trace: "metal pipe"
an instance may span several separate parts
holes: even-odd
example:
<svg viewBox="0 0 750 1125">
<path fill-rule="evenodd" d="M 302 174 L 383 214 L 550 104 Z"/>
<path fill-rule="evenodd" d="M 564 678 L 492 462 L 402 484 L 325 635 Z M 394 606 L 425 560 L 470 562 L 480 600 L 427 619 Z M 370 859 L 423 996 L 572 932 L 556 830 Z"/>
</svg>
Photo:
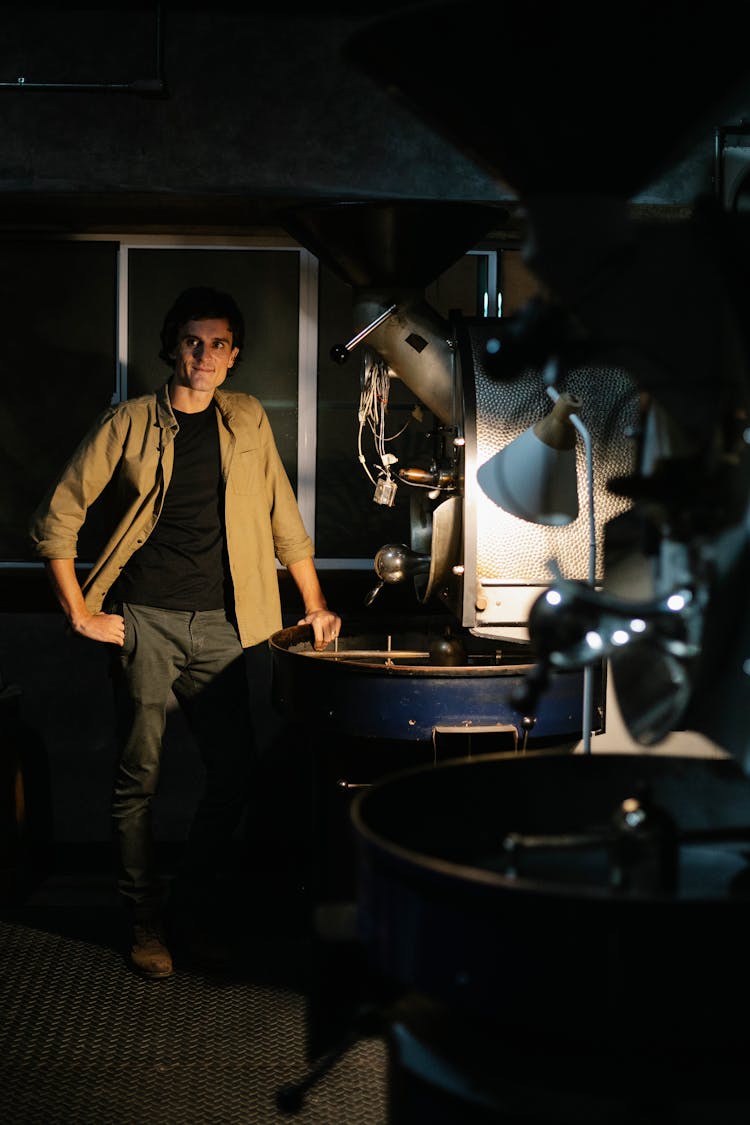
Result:
<svg viewBox="0 0 750 1125">
<path fill-rule="evenodd" d="M 336 362 L 340 364 L 344 363 L 348 357 L 348 353 L 364 339 L 375 329 L 381 325 L 397 308 L 397 304 L 393 304 L 385 310 L 344 345 L 334 345 L 330 351 L 331 358 Z"/>
<path fill-rule="evenodd" d="M 24 77 L 19 77 L 16 82 L 0 82 L 0 89 L 17 89 L 52 92 L 125 92 L 145 96 L 156 96 L 165 92 L 165 84 L 157 79 L 134 80 L 128 83 L 53 83 L 27 82 Z"/>
</svg>

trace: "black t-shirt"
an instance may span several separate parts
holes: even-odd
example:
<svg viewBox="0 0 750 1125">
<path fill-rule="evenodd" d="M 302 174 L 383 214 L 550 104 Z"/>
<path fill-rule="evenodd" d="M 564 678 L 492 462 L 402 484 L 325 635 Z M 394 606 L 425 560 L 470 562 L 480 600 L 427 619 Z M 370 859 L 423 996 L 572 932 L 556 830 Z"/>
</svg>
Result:
<svg viewBox="0 0 750 1125">
<path fill-rule="evenodd" d="M 127 563 L 118 581 L 118 593 L 121 600 L 156 607 L 191 611 L 217 609 L 225 606 L 225 562 L 223 496 L 219 441 L 215 407 L 211 404 L 206 410 L 196 413 L 174 412 L 179 428 L 174 440 L 174 468 L 160 516 L 149 538 Z"/>
</svg>

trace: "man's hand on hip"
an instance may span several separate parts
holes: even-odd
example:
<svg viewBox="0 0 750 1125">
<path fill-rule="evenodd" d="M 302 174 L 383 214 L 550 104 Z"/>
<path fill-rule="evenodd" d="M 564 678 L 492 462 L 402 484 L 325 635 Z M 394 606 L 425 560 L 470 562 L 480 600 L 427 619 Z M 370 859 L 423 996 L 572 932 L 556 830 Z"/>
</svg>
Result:
<svg viewBox="0 0 750 1125">
<path fill-rule="evenodd" d="M 124 618 L 118 614 L 109 614 L 102 612 L 83 617 L 71 623 L 71 628 L 76 635 L 95 641 L 112 644 L 123 647 L 125 638 L 125 627 Z"/>
</svg>

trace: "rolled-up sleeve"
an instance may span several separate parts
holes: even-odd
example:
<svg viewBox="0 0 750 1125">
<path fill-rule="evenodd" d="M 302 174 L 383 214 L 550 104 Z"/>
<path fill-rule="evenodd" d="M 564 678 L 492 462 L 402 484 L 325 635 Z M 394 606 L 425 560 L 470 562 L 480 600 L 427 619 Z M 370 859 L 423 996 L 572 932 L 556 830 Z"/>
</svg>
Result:
<svg viewBox="0 0 750 1125">
<path fill-rule="evenodd" d="M 115 408 L 109 408 L 100 417 L 81 442 L 59 476 L 32 515 L 29 526 L 29 533 L 36 555 L 46 559 L 77 557 L 78 537 L 89 507 L 100 495 L 113 476 L 122 455 L 122 419 Z"/>
</svg>

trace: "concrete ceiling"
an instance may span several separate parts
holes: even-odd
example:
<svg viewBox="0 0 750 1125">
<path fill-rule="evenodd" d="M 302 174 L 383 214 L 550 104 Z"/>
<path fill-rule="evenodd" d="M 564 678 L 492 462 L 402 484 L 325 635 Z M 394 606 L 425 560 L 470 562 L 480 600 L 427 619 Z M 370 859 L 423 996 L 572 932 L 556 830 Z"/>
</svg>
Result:
<svg viewBox="0 0 750 1125">
<path fill-rule="evenodd" d="M 467 16 L 458 16 L 452 35 L 435 37 L 434 4 L 383 3 L 367 13 L 342 3 L 277 3 L 252 12 L 245 4 L 146 3 L 112 6 L 31 3 L 5 9 L 0 74 L 2 157 L 0 164 L 0 229 L 32 224 L 88 227 L 219 224 L 237 229 L 273 222 L 279 206 L 308 199 L 433 199 L 475 201 L 514 201 L 519 194 L 498 168 L 395 88 L 387 66 L 396 47 L 436 89 L 460 76 L 466 96 L 474 100 L 502 87 L 491 121 L 498 134 L 523 118 L 530 86 L 545 81 L 532 67 L 515 69 L 528 83 L 504 84 L 513 47 L 499 32 L 500 3 L 485 6 L 493 15 L 492 36 L 467 38 Z M 714 125 L 750 113 L 750 83 L 738 84 L 712 116 L 710 108 L 689 148 L 633 197 L 637 203 L 671 207 L 685 206 L 711 187 Z M 591 89 L 592 100 L 633 98 L 639 78 L 635 57 L 624 89 Z M 556 126 L 553 90 L 538 145 Z M 351 43 L 378 42 L 363 67 Z M 615 30 L 617 6 L 608 6 Z"/>
</svg>

